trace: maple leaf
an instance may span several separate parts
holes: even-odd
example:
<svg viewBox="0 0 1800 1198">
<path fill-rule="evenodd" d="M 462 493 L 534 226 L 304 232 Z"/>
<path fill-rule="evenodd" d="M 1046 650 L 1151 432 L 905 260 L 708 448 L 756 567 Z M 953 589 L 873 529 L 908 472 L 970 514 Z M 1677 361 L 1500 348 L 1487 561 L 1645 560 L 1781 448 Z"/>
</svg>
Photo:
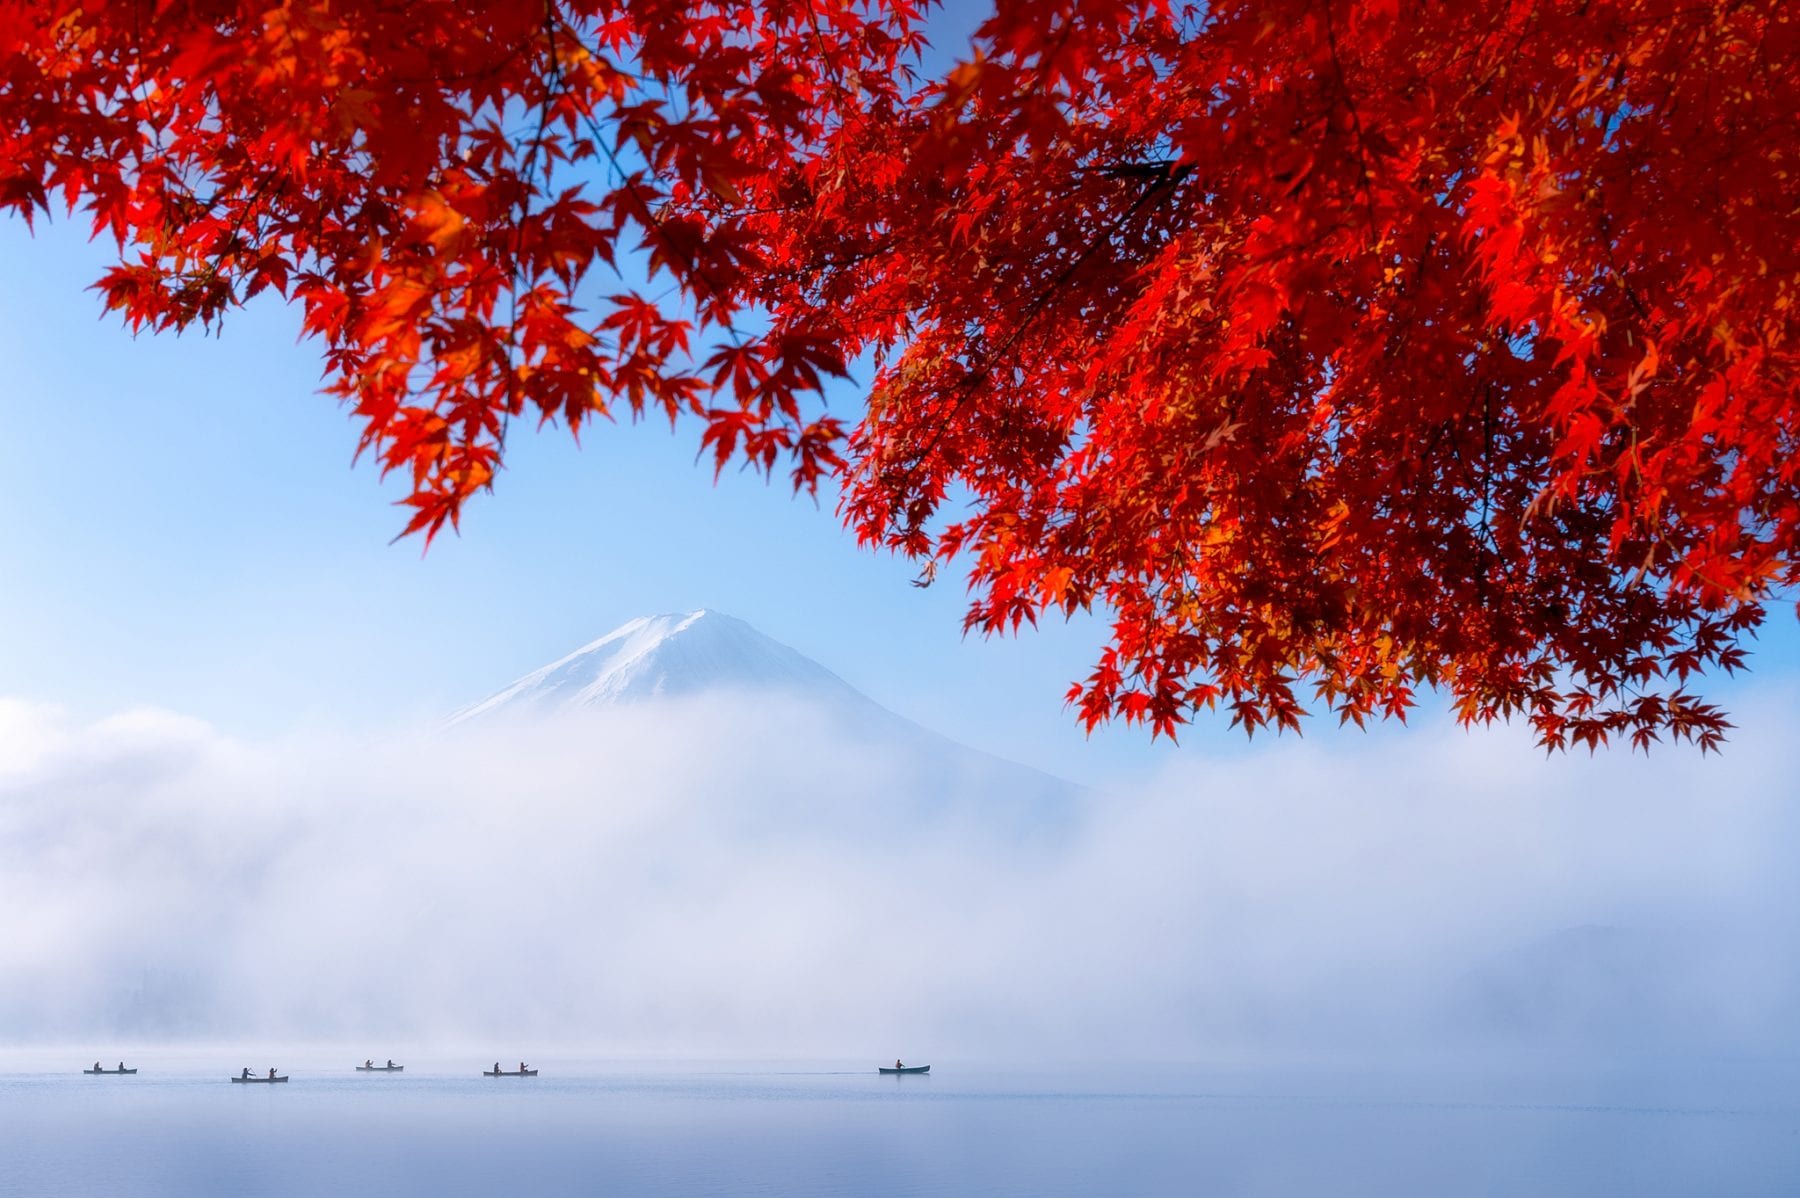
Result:
<svg viewBox="0 0 1800 1198">
<path fill-rule="evenodd" d="M 907 0 L 627 0 L 584 2 L 301 0 L 271 8 L 0 0 L 0 208 L 30 221 L 59 201 L 119 248 L 95 290 L 132 330 L 213 327 L 259 292 L 288 296 L 375 463 L 410 482 L 404 531 L 430 542 L 496 479 L 508 420 L 532 413 L 577 435 L 598 415 L 659 413 L 695 425 L 713 467 L 787 468 L 797 491 L 833 481 L 856 540 L 915 558 L 923 581 L 955 557 L 970 565 L 969 629 L 1014 631 L 1048 612 L 1105 611 L 1112 624 L 1095 670 L 1067 693 L 1082 725 L 1118 718 L 1165 737 L 1206 711 L 1251 731 L 1302 727 L 1297 687 L 1358 727 L 1436 696 L 1465 723 L 1523 718 L 1545 747 L 1722 743 L 1729 720 L 1682 689 L 1689 679 L 1743 667 L 1743 643 L 1800 581 L 1800 282 L 1795 270 L 1800 29 L 1780 0 L 1601 6 L 1570 0 L 1400 6 L 1392 0 L 1218 0 L 1198 12 L 1156 0 L 996 5 L 941 76 L 925 71 L 923 6 Z M 858 420 L 826 415 L 821 388 L 856 362 L 876 372 Z M 598 294 L 594 268 L 657 283 Z"/>
</svg>

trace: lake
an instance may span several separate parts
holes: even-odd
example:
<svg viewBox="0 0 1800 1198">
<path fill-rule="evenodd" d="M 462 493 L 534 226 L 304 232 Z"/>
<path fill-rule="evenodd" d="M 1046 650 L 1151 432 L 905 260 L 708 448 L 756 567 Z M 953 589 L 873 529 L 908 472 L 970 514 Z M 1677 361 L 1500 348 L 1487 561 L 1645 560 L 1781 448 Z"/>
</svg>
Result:
<svg viewBox="0 0 1800 1198">
<path fill-rule="evenodd" d="M 271 1057 L 229 1050 L 136 1052 L 137 1077 L 83 1077 L 81 1055 L 40 1050 L 0 1052 L 0 1194 L 357 1194 L 860 1195 L 892 1196 L 1569 1194 L 1574 1195 L 1787 1195 L 1800 1186 L 1800 1110 L 1791 1069 L 1691 1066 L 1652 1077 L 1617 1072 L 1336 1070 L 1156 1065 L 1033 1068 L 934 1060 L 931 1076 L 877 1076 L 871 1062 L 661 1062 L 534 1059 L 539 1078 L 480 1078 L 493 1057 L 409 1058 L 403 1075 L 354 1074 L 354 1057 L 299 1050 Z M 228 1074 L 277 1064 L 293 1079 L 280 1086 L 228 1085 Z"/>
</svg>

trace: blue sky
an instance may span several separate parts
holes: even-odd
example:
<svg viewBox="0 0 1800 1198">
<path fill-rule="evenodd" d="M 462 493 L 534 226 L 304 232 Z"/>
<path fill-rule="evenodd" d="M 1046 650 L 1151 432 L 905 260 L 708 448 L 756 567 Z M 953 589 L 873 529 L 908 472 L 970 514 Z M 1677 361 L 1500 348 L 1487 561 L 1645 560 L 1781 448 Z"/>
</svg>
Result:
<svg viewBox="0 0 1800 1198">
<path fill-rule="evenodd" d="M 250 736 L 310 725 L 372 732 L 446 712 L 638 615 L 708 606 L 733 613 L 828 665 L 886 705 L 967 742 L 1090 783 L 1141 777 L 1166 765 L 1176 750 L 1121 727 L 1086 738 L 1061 702 L 1068 682 L 1087 673 L 1104 631 L 1092 618 L 993 641 L 961 636 L 964 588 L 954 577 L 920 590 L 905 562 L 859 550 L 831 511 L 748 474 L 728 474 L 717 484 L 693 456 L 697 433 L 656 424 L 594 427 L 578 449 L 561 431 L 516 439 L 497 491 L 471 509 L 461 537 L 445 537 L 424 557 L 417 539 L 389 544 L 404 519 L 372 466 L 351 466 L 356 429 L 318 389 L 317 347 L 296 342 L 297 312 L 269 301 L 232 315 L 220 337 L 130 336 L 86 288 L 108 261 L 77 222 L 61 221 L 29 236 L 20 222 L 0 223 L 0 251 L 9 267 L 0 291 L 0 404 L 12 457 L 0 478 L 0 694 L 61 705 L 89 717 L 144 703 L 165 706 Z M 1748 683 L 1715 681 L 1704 689 L 1727 702 L 1753 684 L 1794 679 L 1794 616 L 1775 611 Z M 1244 739 L 1216 719 L 1188 733 L 1180 753 L 1241 754 Z M 1308 737 L 1337 739 L 1322 723 Z"/>
<path fill-rule="evenodd" d="M 858 550 L 825 499 L 818 506 L 754 475 L 729 473 L 717 484 L 694 456 L 696 432 L 660 424 L 596 426 L 578 449 L 561 431 L 517 439 L 497 492 L 471 510 L 461 537 L 443 537 L 425 556 L 417 539 L 389 544 L 404 518 L 372 466 L 351 466 L 356 429 L 331 400 L 318 394 L 317 347 L 295 343 L 296 311 L 265 302 L 233 315 L 219 337 L 130 336 L 85 288 L 105 266 L 107 253 L 66 220 L 30 236 L 16 221 L 0 227 L 9 280 L 0 291 L 0 348 L 8 373 L 0 403 L 15 455 L 0 484 L 0 693 L 58 703 L 92 716 L 143 702 L 163 705 L 251 735 L 308 723 L 375 728 L 452 709 L 639 614 L 712 606 L 735 614 L 818 659 L 902 713 L 996 751 L 1092 780 L 1153 767 L 1169 753 L 1133 732 L 1085 739 L 1061 704 L 1067 682 L 1085 672 L 1101 639 L 1096 621 L 991 642 L 960 635 L 963 589 L 954 578 L 920 590 L 905 562 Z"/>
</svg>

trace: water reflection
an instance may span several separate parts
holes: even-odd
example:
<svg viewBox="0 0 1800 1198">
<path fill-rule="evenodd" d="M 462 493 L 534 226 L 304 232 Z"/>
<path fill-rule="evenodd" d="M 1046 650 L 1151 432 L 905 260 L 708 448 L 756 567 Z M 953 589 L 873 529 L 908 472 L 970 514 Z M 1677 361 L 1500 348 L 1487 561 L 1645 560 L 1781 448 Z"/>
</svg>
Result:
<svg viewBox="0 0 1800 1198">
<path fill-rule="evenodd" d="M 540 1078 L 501 1084 L 477 1075 L 486 1062 L 412 1052 L 404 1075 L 356 1075 L 353 1056 L 290 1050 L 282 1058 L 288 1087 L 225 1085 L 237 1057 L 221 1051 L 142 1054 L 137 1078 L 88 1078 L 44 1052 L 0 1058 L 0 1192 L 21 1195 L 230 1193 L 254 1187 L 259 1194 L 536 1193 L 975 1195 L 1541 1193 L 1619 1194 L 1780 1193 L 1800 1171 L 1792 1079 L 1770 1071 L 1695 1069 L 1658 1078 L 1489 1072 L 1455 1077 L 1418 1071 L 1229 1069 L 1216 1066 L 1050 1068 L 938 1067 L 927 1077 L 877 1076 L 871 1063 L 627 1063 L 543 1058 Z"/>
</svg>

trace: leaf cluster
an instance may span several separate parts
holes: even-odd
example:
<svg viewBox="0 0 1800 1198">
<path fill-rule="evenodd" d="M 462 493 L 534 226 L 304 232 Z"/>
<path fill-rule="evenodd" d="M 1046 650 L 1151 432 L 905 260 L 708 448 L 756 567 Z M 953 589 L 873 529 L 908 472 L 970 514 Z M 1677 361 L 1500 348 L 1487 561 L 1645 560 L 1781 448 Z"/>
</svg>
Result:
<svg viewBox="0 0 1800 1198">
<path fill-rule="evenodd" d="M 207 328 L 263 290 L 295 301 L 369 453 L 410 480 L 408 531 L 431 538 L 494 481 L 514 417 L 583 428 L 596 416 L 693 420 L 717 469 L 742 461 L 810 491 L 834 478 L 857 536 L 918 560 L 925 580 L 954 559 L 970 564 L 970 629 L 1009 631 L 1051 612 L 1109 611 L 1111 642 L 1069 699 L 1089 726 L 1117 717 L 1164 735 L 1215 708 L 1246 729 L 1296 729 L 1310 710 L 1351 722 L 1406 715 L 1426 689 L 1444 694 L 1465 723 L 1523 716 L 1547 748 L 1679 738 L 1716 748 L 1730 724 L 1687 687 L 1697 673 L 1737 670 L 1768 605 L 1800 582 L 1796 322 L 1800 17 L 1779 1 L 1517 0 L 1458 6 L 1379 0 L 1000 0 L 953 69 L 922 76 L 923 14 L 911 0 L 660 0 L 179 3 L 0 0 L 0 207 L 31 218 L 78 208 L 122 253 L 97 288 L 134 329 Z M 823 410 L 821 385 L 859 359 L 876 363 L 866 413 L 852 429 Z"/>
</svg>

